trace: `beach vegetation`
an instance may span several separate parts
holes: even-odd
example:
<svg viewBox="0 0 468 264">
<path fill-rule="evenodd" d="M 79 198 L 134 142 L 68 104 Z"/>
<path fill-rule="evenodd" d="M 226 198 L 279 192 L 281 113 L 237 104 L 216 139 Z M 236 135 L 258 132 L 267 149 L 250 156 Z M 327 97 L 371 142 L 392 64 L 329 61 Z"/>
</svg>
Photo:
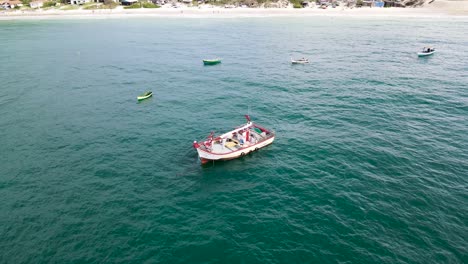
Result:
<svg viewBox="0 0 468 264">
<path fill-rule="evenodd" d="M 294 8 L 303 8 L 302 3 L 302 1 L 300 0 L 289 0 L 293 5 Z"/>
<path fill-rule="evenodd" d="M 257 6 L 268 2 L 272 2 L 268 0 L 255 0 L 253 1 L 242 1 L 240 2 L 244 2 L 251 5 L 257 5 Z"/>
<path fill-rule="evenodd" d="M 141 3 L 134 3 L 134 4 L 127 6 L 124 7 L 124 9 L 133 9 L 142 8 L 142 7 Z"/>
<path fill-rule="evenodd" d="M 92 10 L 99 9 L 99 6 L 97 4 L 93 3 L 94 4 L 87 4 L 82 7 L 82 9 L 87 10 Z"/>
<path fill-rule="evenodd" d="M 29 6 L 24 5 L 20 7 L 18 6 L 16 6 L 15 9 L 18 9 L 22 11 L 33 11 L 34 9 Z"/>
<path fill-rule="evenodd" d="M 223 7 L 227 5 L 240 6 L 244 5 L 248 7 L 259 7 L 264 4 L 264 7 L 268 7 L 271 3 L 275 3 L 279 1 L 275 0 L 272 0 L 274 1 L 268 0 L 207 0 L 209 1 L 204 1 L 205 4 L 209 4 L 215 6 L 219 6 Z"/>
<path fill-rule="evenodd" d="M 62 10 L 75 10 L 79 8 L 79 6 L 77 5 L 66 5 L 59 8 Z"/>
<path fill-rule="evenodd" d="M 107 3 L 102 4 L 96 3 L 87 4 L 82 8 L 85 10 L 89 10 L 106 9 L 113 9 L 117 7 L 118 5 L 119 4 L 112 2 L 114 3 L 110 3 L 106 4 Z"/>
<path fill-rule="evenodd" d="M 273 1 L 270 1 L 266 0 L 268 1 L 264 2 L 263 7 L 266 8 L 273 8 L 277 7 L 277 3 Z"/>
<path fill-rule="evenodd" d="M 104 9 L 113 9 L 117 7 L 118 5 L 119 7 L 119 3 L 117 3 L 112 0 L 104 0 L 104 3 L 102 7 Z"/>
<path fill-rule="evenodd" d="M 124 9 L 147 8 L 160 8 L 160 6 L 155 4 L 151 2 L 138 2 L 126 7 L 125 5 Z"/>
<path fill-rule="evenodd" d="M 93 6 L 98 5 L 94 2 L 90 2 L 86 3 L 80 6 L 83 8 L 90 7 L 88 6 Z"/>
<path fill-rule="evenodd" d="M 288 1 L 280 0 L 206 0 L 202 3 L 209 4 L 215 6 L 220 6 L 222 7 L 227 5 L 231 5 L 237 7 L 243 6 L 248 7 L 254 8 L 259 7 L 271 8 L 280 7 L 286 7 L 289 2 L 291 3 L 294 1 L 296 1 L 299 8 L 302 8 L 301 1 L 301 0 L 292 0 Z"/>
<path fill-rule="evenodd" d="M 143 4 L 142 2 L 142 7 L 145 8 L 160 8 L 160 6 L 152 3 L 153 2 L 144 2 Z"/>
<path fill-rule="evenodd" d="M 227 0 L 218 0 L 220 1 L 212 0 L 207 0 L 209 1 L 204 1 L 205 4 L 209 4 L 215 6 L 223 6 L 231 2 Z"/>
<path fill-rule="evenodd" d="M 55 7 L 57 3 L 54 1 L 48 1 L 43 3 L 43 8 Z"/>
<path fill-rule="evenodd" d="M 101 9 L 113 9 L 119 6 L 119 4 L 115 2 L 111 1 L 109 2 L 111 3 L 107 3 L 105 2 L 102 6 L 101 4 Z"/>
</svg>

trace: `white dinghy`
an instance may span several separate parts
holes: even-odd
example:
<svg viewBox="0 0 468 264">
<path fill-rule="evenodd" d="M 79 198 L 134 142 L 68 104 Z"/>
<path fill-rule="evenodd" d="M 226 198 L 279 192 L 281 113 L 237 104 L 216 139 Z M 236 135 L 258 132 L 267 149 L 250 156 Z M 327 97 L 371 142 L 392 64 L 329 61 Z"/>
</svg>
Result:
<svg viewBox="0 0 468 264">
<path fill-rule="evenodd" d="M 425 46 L 421 52 L 418 52 L 418 56 L 420 57 L 427 56 L 434 54 L 436 52 L 434 48 L 429 48 L 431 47 L 427 48 Z"/>
<path fill-rule="evenodd" d="M 294 64 L 308 64 L 309 62 L 309 60 L 305 58 L 300 58 L 302 59 L 295 60 L 291 58 L 291 63 Z"/>
</svg>

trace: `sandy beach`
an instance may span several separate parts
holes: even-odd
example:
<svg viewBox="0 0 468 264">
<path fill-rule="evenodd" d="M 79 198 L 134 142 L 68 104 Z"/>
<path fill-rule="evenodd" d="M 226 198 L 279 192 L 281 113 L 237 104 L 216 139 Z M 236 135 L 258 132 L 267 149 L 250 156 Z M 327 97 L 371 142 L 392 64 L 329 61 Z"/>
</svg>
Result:
<svg viewBox="0 0 468 264">
<path fill-rule="evenodd" d="M 29 11 L 4 11 L 0 12 L 0 20 L 49 19 L 71 19 L 94 18 L 98 19 L 113 18 L 144 17 L 175 17 L 198 18 L 231 18 L 240 17 L 305 16 L 365 16 L 388 17 L 438 17 L 451 16 L 468 17 L 468 1 L 439 1 L 428 6 L 417 8 L 347 8 L 341 7 L 325 9 L 309 8 L 298 9 L 288 8 L 236 8 L 228 9 L 220 7 L 206 8 L 191 7 L 175 8 L 141 9 L 125 9 L 118 7 L 114 9 L 88 10 L 79 9 L 77 10 L 61 10 L 57 9 L 45 10 L 40 9 Z"/>
</svg>

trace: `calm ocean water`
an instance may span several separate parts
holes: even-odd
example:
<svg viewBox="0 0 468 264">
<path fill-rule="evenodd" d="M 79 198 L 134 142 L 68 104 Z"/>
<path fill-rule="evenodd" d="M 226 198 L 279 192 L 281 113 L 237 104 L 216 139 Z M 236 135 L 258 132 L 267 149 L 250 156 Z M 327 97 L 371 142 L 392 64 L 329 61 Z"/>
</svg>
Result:
<svg viewBox="0 0 468 264">
<path fill-rule="evenodd" d="M 299 18 L 176 19 L 171 18 L 0 22 L 0 263 L 409 263 L 466 263 L 468 256 L 468 20 L 460 18 L 395 18 L 309 17 Z M 276 131 L 278 136 L 273 145 L 240 159 L 201 167 L 191 143 L 206 137 L 211 130 L 222 132 L 244 123 L 243 115 L 249 112 L 255 121 Z M 431 44 L 439 51 L 433 57 L 417 58 L 416 51 Z M 224 58 L 222 65 L 203 67 L 201 59 L 217 56 Z M 136 103 L 136 95 L 151 89 L 155 97 L 141 103 Z M 312 64 L 291 66 L 290 57 L 309 57 Z"/>
</svg>

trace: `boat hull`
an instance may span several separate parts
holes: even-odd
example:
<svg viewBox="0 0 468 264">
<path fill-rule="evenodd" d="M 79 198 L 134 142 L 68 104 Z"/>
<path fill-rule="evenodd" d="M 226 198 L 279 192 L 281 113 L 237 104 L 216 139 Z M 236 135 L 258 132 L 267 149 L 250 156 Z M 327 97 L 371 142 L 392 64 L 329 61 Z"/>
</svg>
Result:
<svg viewBox="0 0 468 264">
<path fill-rule="evenodd" d="M 307 64 L 310 62 L 306 61 L 291 61 L 292 64 Z"/>
<path fill-rule="evenodd" d="M 419 57 L 423 57 L 432 55 L 436 52 L 434 51 L 430 52 L 419 52 L 418 55 Z"/>
<path fill-rule="evenodd" d="M 221 60 L 203 60 L 204 65 L 213 65 L 220 64 L 221 62 Z"/>
<path fill-rule="evenodd" d="M 248 154 L 249 153 L 256 151 L 273 143 L 273 142 L 275 138 L 273 135 L 272 137 L 265 140 L 256 144 L 246 147 L 245 147 L 233 152 L 222 154 L 217 154 L 208 152 L 203 150 L 199 148 L 197 148 L 197 150 L 201 163 L 204 164 L 211 161 L 224 160 L 230 160 L 242 157 Z"/>
<path fill-rule="evenodd" d="M 145 96 L 138 96 L 137 99 L 139 101 L 144 100 L 148 98 L 152 97 L 152 94 Z"/>
</svg>

